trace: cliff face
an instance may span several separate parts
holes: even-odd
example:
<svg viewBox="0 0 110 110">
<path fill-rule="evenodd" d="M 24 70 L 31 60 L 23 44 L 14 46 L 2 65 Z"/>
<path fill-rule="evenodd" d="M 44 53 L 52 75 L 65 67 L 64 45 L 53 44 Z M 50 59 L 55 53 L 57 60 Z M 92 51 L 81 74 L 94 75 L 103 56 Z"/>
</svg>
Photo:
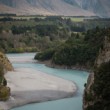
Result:
<svg viewBox="0 0 110 110">
<path fill-rule="evenodd" d="M 109 37 L 105 37 L 104 48 L 103 50 L 100 50 L 99 55 L 96 61 L 96 65 L 99 67 L 102 63 L 110 61 L 110 38 Z"/>
<path fill-rule="evenodd" d="M 0 101 L 4 101 L 8 100 L 8 99 L 10 95 L 10 89 L 11 88 L 7 87 L 7 81 L 4 76 L 4 75 L 6 71 L 10 71 L 14 69 L 13 68 L 7 57 L 2 53 L 0 51 Z"/>
<path fill-rule="evenodd" d="M 110 67 L 109 69 L 110 65 L 109 67 L 110 63 L 110 37 L 105 37 L 104 45 L 102 50 L 100 50 L 99 55 L 95 63 L 96 69 L 93 74 L 92 72 L 89 76 L 86 87 L 85 86 L 83 105 L 83 109 L 86 110 L 94 110 L 92 109 L 96 110 L 98 109 L 98 105 L 99 106 L 103 105 L 102 106 L 100 110 L 109 110 L 108 105 L 104 104 L 109 100 L 107 100 L 105 99 L 107 98 L 102 96 L 107 94 L 106 91 L 110 91 L 106 89 L 109 89 L 109 87 L 107 87 L 107 83 L 110 83 L 109 81 L 110 81 L 110 80 L 107 80 L 108 78 L 110 79 L 109 77 L 110 73 Z M 106 108 L 108 109 L 105 109 L 104 107 L 107 106 Z M 105 91 L 103 92 L 100 91 Z M 97 105 L 97 108 L 94 107 L 96 107 Z M 106 87 L 104 87 L 105 85 Z M 105 88 L 106 90 L 104 90 Z M 106 64 L 103 64 L 104 63 Z"/>
<path fill-rule="evenodd" d="M 8 59 L 4 54 L 0 52 L 0 62 L 4 65 L 4 69 L 7 71 L 12 71 L 13 69 L 12 65 Z"/>
</svg>

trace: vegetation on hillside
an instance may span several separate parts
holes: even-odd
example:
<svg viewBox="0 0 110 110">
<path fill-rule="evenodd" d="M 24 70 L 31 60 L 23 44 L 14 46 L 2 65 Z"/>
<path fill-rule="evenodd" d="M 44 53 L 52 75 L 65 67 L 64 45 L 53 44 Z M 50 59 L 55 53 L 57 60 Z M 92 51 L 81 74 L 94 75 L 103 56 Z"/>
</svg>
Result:
<svg viewBox="0 0 110 110">
<path fill-rule="evenodd" d="M 94 78 L 94 82 L 89 91 L 91 92 L 85 93 L 85 98 L 86 102 L 90 103 L 89 102 L 91 103 L 89 104 L 88 105 L 85 109 L 86 110 L 110 110 L 110 60 L 109 62 L 101 64 L 101 66 L 100 67 L 95 69 L 94 74 L 95 72 Z"/>
<path fill-rule="evenodd" d="M 93 67 L 95 60 L 98 55 L 100 49 L 103 49 L 103 45 L 105 36 L 106 36 L 110 35 L 110 28 L 105 29 L 104 27 L 104 29 L 100 29 L 99 27 L 94 28 L 96 29 L 89 30 L 86 32 L 82 34 L 74 34 L 65 41 L 67 42 L 60 44 L 62 45 L 57 46 L 57 48 L 53 48 L 54 50 L 52 54 L 51 53 L 52 52 L 45 50 L 47 51 L 42 52 L 43 53 L 38 53 L 35 58 L 36 59 L 40 60 L 47 60 L 48 58 L 47 59 L 46 57 L 48 57 L 49 55 L 49 53 L 51 57 L 49 57 L 50 60 L 51 58 L 52 62 L 53 63 L 59 65 L 65 65 L 70 67 L 75 65 L 75 66 L 77 65 L 87 67 Z M 48 51 L 48 56 L 47 55 L 47 53 Z M 45 59 L 43 58 L 45 57 L 45 58 Z"/>
<path fill-rule="evenodd" d="M 46 16 L 48 17 L 40 16 L 23 16 L 7 16 L 3 17 L 0 17 L 0 50 L 4 52 L 26 52 L 42 51 L 60 44 L 63 42 L 65 42 L 71 35 L 72 37 L 74 33 L 81 33 L 86 31 L 89 29 L 95 28 L 97 26 L 101 27 L 101 28 L 110 26 L 109 20 L 107 18 L 107 22 L 104 18 L 104 20 L 100 20 L 98 21 L 97 19 L 91 20 L 84 20 L 84 17 L 82 18 L 83 20 L 76 22 L 77 21 L 77 18 L 71 17 L 51 16 Z M 80 16 L 79 19 L 81 19 Z M 76 21 L 75 20 L 76 18 Z"/>
<path fill-rule="evenodd" d="M 60 17 L 47 17 L 43 19 L 41 18 L 34 18 L 29 20 L 25 19 L 21 20 L 23 19 L 4 18 L 1 18 L 0 24 L 1 22 L 0 31 L 0 50 L 6 52 L 22 52 L 26 51 L 28 52 L 42 50 L 46 49 L 53 46 L 53 44 L 56 45 L 66 39 L 70 36 L 70 32 L 67 24 L 66 24 L 68 20 L 67 19 L 63 19 Z M 9 20 L 11 19 L 12 21 Z"/>
</svg>

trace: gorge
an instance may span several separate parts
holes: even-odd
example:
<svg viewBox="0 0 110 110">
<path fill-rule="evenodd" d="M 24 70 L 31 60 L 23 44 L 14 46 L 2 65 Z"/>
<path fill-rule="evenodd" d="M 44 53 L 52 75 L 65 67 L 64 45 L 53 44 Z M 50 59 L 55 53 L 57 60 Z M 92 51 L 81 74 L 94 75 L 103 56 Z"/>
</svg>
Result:
<svg viewBox="0 0 110 110">
<path fill-rule="evenodd" d="M 110 0 L 0 0 L 0 109 L 7 110 L 110 110 L 110 44 Z"/>
</svg>

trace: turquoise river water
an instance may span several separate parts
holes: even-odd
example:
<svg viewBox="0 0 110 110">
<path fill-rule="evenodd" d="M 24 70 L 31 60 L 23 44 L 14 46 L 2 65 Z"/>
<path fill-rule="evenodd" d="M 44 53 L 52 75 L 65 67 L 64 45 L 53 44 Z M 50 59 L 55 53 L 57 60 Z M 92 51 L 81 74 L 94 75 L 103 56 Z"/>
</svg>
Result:
<svg viewBox="0 0 110 110">
<path fill-rule="evenodd" d="M 85 82 L 86 83 L 88 75 L 90 74 L 86 73 L 88 72 L 75 70 L 67 69 L 68 70 L 62 69 L 57 69 L 48 67 L 43 64 L 35 63 L 13 63 L 13 66 L 16 68 L 25 67 L 39 70 L 46 73 L 60 77 L 75 82 L 78 89 L 76 95 L 74 97 L 70 98 L 60 99 L 62 100 L 51 101 L 40 103 L 29 104 L 21 107 L 18 107 L 11 110 L 82 110 L 82 99 L 84 87 Z M 21 54 L 8 54 L 9 58 L 10 56 L 15 57 L 21 57 L 21 56 L 25 58 L 27 56 L 35 58 L 34 57 L 35 53 L 25 53 Z"/>
</svg>

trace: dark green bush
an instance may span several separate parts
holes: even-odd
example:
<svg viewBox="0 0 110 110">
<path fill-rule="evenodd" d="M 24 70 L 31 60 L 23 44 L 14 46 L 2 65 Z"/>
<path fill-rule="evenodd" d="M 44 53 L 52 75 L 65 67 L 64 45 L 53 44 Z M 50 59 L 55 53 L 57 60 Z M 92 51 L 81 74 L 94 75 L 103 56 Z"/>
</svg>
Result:
<svg viewBox="0 0 110 110">
<path fill-rule="evenodd" d="M 50 49 L 46 50 L 44 52 L 38 53 L 37 53 L 34 59 L 41 60 L 42 61 L 51 59 L 55 51 L 54 49 Z"/>
</svg>

